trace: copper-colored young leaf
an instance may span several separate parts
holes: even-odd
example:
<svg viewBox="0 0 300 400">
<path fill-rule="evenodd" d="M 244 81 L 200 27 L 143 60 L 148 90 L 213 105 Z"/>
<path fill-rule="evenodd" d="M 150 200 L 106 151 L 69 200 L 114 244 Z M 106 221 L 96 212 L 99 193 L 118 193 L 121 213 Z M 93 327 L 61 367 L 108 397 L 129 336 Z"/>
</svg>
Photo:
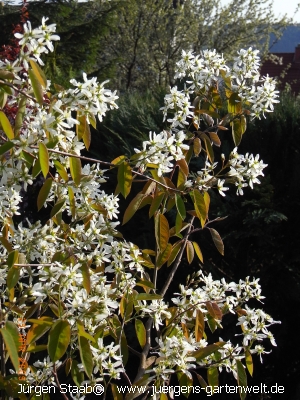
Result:
<svg viewBox="0 0 300 400">
<path fill-rule="evenodd" d="M 212 228 L 207 228 L 209 229 L 214 243 L 218 251 L 223 255 L 224 255 L 224 245 L 220 235 L 216 230 Z"/>
<path fill-rule="evenodd" d="M 7 117 L 3 111 L 0 111 L 0 125 L 8 138 L 9 139 L 11 140 L 14 139 L 14 132 L 9 121 Z"/>
<path fill-rule="evenodd" d="M 39 192 L 37 200 L 37 205 L 39 211 L 43 206 L 47 199 L 51 189 L 52 183 L 52 178 L 49 178 L 45 180 L 45 181 Z"/>
<path fill-rule="evenodd" d="M 187 163 L 185 159 L 180 159 L 179 161 L 178 159 L 176 163 L 185 175 L 188 176 L 189 172 L 189 168 Z"/>
<path fill-rule="evenodd" d="M 146 344 L 146 330 L 144 325 L 142 321 L 137 319 L 135 321 L 135 329 L 138 340 L 141 347 L 143 349 Z"/>
<path fill-rule="evenodd" d="M 49 333 L 48 339 L 48 343 L 47 347 L 48 349 L 48 353 L 52 361 L 54 362 L 60 359 L 65 353 L 70 343 L 71 337 L 71 329 L 68 320 L 57 320 L 53 325 Z"/>
<path fill-rule="evenodd" d="M 158 249 L 161 254 L 167 246 L 169 239 L 169 225 L 168 221 L 164 215 L 158 212 L 155 218 L 155 236 Z"/>
<path fill-rule="evenodd" d="M 77 187 L 80 183 L 81 179 L 81 160 L 77 157 L 71 157 L 69 158 L 70 166 L 70 171 L 72 178 L 76 185 Z"/>
<path fill-rule="evenodd" d="M 193 148 L 195 156 L 198 157 L 201 151 L 201 140 L 197 137 L 196 137 L 193 142 Z"/>
<path fill-rule="evenodd" d="M 91 289 L 91 285 L 90 270 L 87 262 L 83 262 L 80 269 L 81 270 L 83 279 L 83 286 L 84 288 L 87 292 L 89 294 Z"/>
<path fill-rule="evenodd" d="M 210 138 L 214 145 L 217 145 L 215 146 L 220 147 L 221 143 L 220 139 L 217 133 L 213 132 L 209 132 L 209 134 Z"/>
<path fill-rule="evenodd" d="M 240 144 L 242 137 L 246 130 L 246 119 L 244 115 L 243 115 L 238 118 L 235 118 L 232 122 L 232 133 L 235 146 L 237 146 Z"/>
<path fill-rule="evenodd" d="M 197 342 L 201 340 L 203 337 L 204 332 L 205 328 L 205 322 L 203 313 L 199 310 L 196 311 L 195 330 L 195 337 Z"/>
<path fill-rule="evenodd" d="M 158 209 L 162 202 L 165 196 L 165 192 L 157 192 L 154 197 L 151 203 L 149 211 L 149 217 L 151 218 L 155 213 Z"/>
<path fill-rule="evenodd" d="M 122 195 L 126 198 L 130 192 L 133 178 L 132 177 L 132 173 L 130 165 L 125 161 L 119 165 L 118 170 L 118 183 L 119 189 Z"/>
<path fill-rule="evenodd" d="M 43 104 L 43 90 L 42 86 L 39 81 L 33 69 L 32 69 L 28 71 L 28 72 L 31 83 L 35 97 L 38 103 L 41 105 Z"/>
<path fill-rule="evenodd" d="M 190 265 L 193 260 L 194 258 L 194 248 L 191 242 L 189 241 L 187 241 L 186 246 L 187 260 Z"/>
<path fill-rule="evenodd" d="M 201 133 L 200 136 L 200 137 L 203 141 L 205 146 L 206 152 L 209 160 L 212 164 L 214 161 L 214 154 L 210 139 L 205 133 Z"/>
<path fill-rule="evenodd" d="M 216 302 L 207 301 L 206 304 L 207 309 L 212 318 L 216 319 L 221 321 L 223 316 L 223 314 L 221 310 L 217 304 Z"/>
<path fill-rule="evenodd" d="M 138 193 L 132 200 L 125 211 L 122 224 L 124 225 L 126 223 L 132 218 L 135 213 L 139 208 L 143 199 L 144 199 L 145 195 L 142 193 Z"/>
<path fill-rule="evenodd" d="M 40 143 L 39 144 L 39 160 L 42 172 L 45 178 L 47 177 L 49 170 L 49 155 L 48 150 L 44 143 L 42 142 Z"/>
<path fill-rule="evenodd" d="M 32 323 L 34 324 L 30 327 L 30 328 L 27 333 L 26 344 L 28 345 L 36 341 L 41 337 L 50 329 L 53 324 L 53 319 L 50 317 L 42 317 L 38 319 L 31 319 L 27 321 Z"/>
<path fill-rule="evenodd" d="M 123 400 L 123 396 L 121 392 L 119 390 L 117 385 L 116 384 L 110 383 L 111 387 L 112 394 L 113 396 L 113 400 Z"/>
</svg>

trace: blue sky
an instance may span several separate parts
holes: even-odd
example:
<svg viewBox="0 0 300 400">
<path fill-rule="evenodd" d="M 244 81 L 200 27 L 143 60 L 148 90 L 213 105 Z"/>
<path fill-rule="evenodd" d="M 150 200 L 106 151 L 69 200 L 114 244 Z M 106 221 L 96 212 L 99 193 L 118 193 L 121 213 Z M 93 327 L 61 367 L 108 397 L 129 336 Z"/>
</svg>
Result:
<svg viewBox="0 0 300 400">
<path fill-rule="evenodd" d="M 296 9 L 298 3 L 300 3 L 300 0 L 274 0 L 272 1 L 273 5 L 273 8 L 275 16 L 282 16 L 287 13 L 288 17 L 293 17 L 295 9 Z M 295 22 L 296 22 L 300 23 L 300 11 L 298 11 L 295 17 Z M 230 0 L 220 0 L 223 5 L 230 3 Z"/>
</svg>

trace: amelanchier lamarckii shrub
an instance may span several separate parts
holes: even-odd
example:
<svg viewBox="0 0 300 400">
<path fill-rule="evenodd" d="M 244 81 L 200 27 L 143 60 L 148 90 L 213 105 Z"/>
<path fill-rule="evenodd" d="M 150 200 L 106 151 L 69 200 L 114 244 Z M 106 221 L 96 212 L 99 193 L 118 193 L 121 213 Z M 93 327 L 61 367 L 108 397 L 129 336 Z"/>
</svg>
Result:
<svg viewBox="0 0 300 400">
<path fill-rule="evenodd" d="M 254 186 L 266 165 L 256 155 L 240 155 L 237 148 L 246 129 L 247 118 L 257 118 L 272 110 L 277 97 L 274 81 L 268 77 L 260 77 L 258 52 L 251 49 L 239 51 L 233 65 L 227 66 L 222 56 L 213 51 L 205 51 L 199 55 L 184 51 L 177 65 L 176 77 L 185 82 L 184 91 L 173 87 L 165 98 L 163 113 L 170 127 L 161 133 L 150 132 L 149 139 L 130 158 L 122 155 L 108 163 L 82 156 L 81 151 L 91 145 L 90 124 L 95 127 L 97 117 L 100 121 L 109 109 L 116 108 L 117 96 L 94 78 L 89 79 L 83 73 L 83 83 L 72 79 L 68 90 L 47 81 L 42 69 L 42 54 L 53 50 L 52 41 L 58 40 L 54 24 L 47 25 L 47 19 L 43 18 L 41 27 L 33 29 L 28 21 L 22 33 L 15 33 L 20 45 L 19 57 L 14 63 L 4 59 L 0 61 L 1 140 L 0 189 L 0 301 L 1 363 L 0 386 L 3 398 L 30 398 L 38 398 L 38 391 L 43 386 L 45 399 L 50 397 L 45 388 L 60 391 L 64 398 L 85 399 L 84 389 L 93 387 L 118 399 L 122 398 L 120 380 L 132 388 L 126 399 L 133 399 L 143 393 L 144 398 L 165 399 L 174 395 L 169 385 L 172 378 L 187 396 L 186 390 L 192 393 L 197 382 L 218 392 L 218 372 L 224 370 L 236 377 L 240 398 L 246 398 L 247 375 L 253 372 L 252 357 L 258 355 L 261 361 L 267 344 L 277 345 L 268 327 L 277 322 L 261 308 L 251 308 L 254 303 L 263 299 L 258 279 L 248 277 L 236 283 L 213 279 L 199 268 L 172 295 L 169 289 L 175 273 L 180 271 L 183 257 L 191 264 L 195 254 L 202 264 L 203 260 L 200 244 L 190 238 L 192 234 L 204 230 L 209 232 L 218 251 L 223 254 L 224 247 L 219 232 L 210 226 L 217 220 L 210 220 L 210 191 L 215 190 L 225 197 L 229 185 L 235 185 L 237 195 L 242 195 L 244 186 Z M 121 237 L 117 230 L 119 222 L 118 193 L 126 199 L 135 183 L 139 188 L 143 180 L 144 186 L 129 203 L 122 218 L 123 225 L 145 206 L 149 206 L 149 218 L 154 222 L 155 248 L 141 249 Z M 37 196 L 37 209 L 47 208 L 49 218 L 45 223 L 28 221 L 17 225 L 14 218 L 20 213 L 22 195 L 39 178 L 44 182 Z M 235 148 L 226 159 L 223 154 L 216 163 L 214 148 L 220 146 L 219 132 L 232 132 Z M 241 332 L 229 341 L 211 339 L 213 331 L 222 337 L 222 322 L 231 314 Z M 117 170 L 118 185 L 115 194 L 105 192 L 105 171 L 101 167 Z M 61 380 L 62 370 L 74 384 L 68 395 Z M 203 159 L 203 169 L 193 172 L 190 163 L 197 157 Z M 136 362 L 135 377 L 127 368 L 132 357 Z M 135 345 L 132 344 L 132 332 L 125 328 L 130 325 L 135 328 Z M 170 209 L 176 216 L 175 225 L 171 227 Z M 14 106 L 16 110 L 15 119 L 6 113 Z M 167 277 L 161 285 L 162 270 Z"/>
</svg>

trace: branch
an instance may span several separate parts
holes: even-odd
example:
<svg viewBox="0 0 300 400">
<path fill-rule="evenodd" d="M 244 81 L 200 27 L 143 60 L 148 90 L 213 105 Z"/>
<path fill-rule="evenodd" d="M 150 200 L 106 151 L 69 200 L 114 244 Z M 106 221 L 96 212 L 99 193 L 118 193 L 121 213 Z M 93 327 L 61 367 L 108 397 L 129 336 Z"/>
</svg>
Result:
<svg viewBox="0 0 300 400">
<path fill-rule="evenodd" d="M 183 245 L 178 255 L 175 263 L 163 287 L 160 293 L 160 294 L 163 298 L 168 289 L 180 264 L 182 259 L 183 254 L 188 240 L 188 238 L 191 233 L 192 225 L 195 217 L 192 217 L 190 221 L 189 227 L 183 240 Z"/>
</svg>

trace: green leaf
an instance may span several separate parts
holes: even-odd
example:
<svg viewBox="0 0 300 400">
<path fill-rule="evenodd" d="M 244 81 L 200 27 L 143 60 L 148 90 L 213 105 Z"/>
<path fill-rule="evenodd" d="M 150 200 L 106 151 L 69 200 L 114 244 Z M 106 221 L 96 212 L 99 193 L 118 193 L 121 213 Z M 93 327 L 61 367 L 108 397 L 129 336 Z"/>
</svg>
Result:
<svg viewBox="0 0 300 400">
<path fill-rule="evenodd" d="M 184 397 L 188 398 L 191 392 L 193 392 L 189 389 L 192 385 L 193 387 L 193 381 L 190 377 L 183 373 L 181 375 L 179 374 L 176 375 L 180 376 L 179 380 L 179 384 L 181 387 L 181 395 L 182 393 Z"/>
<path fill-rule="evenodd" d="M 45 181 L 39 192 L 37 200 L 37 205 L 38 211 L 42 208 L 46 201 L 50 192 L 52 184 L 52 178 L 49 178 L 45 180 Z"/>
<path fill-rule="evenodd" d="M 135 321 L 135 329 L 138 340 L 141 347 L 143 349 L 146 344 L 146 330 L 142 321 L 137 319 Z"/>
<path fill-rule="evenodd" d="M 122 224 L 123 225 L 128 222 L 139 208 L 145 196 L 143 193 L 138 193 L 132 200 L 125 211 Z"/>
<path fill-rule="evenodd" d="M 18 136 L 22 127 L 25 114 L 27 98 L 25 96 L 21 96 L 18 106 L 18 110 L 16 115 L 14 129 L 15 136 Z"/>
<path fill-rule="evenodd" d="M 184 221 L 186 217 L 186 211 L 183 199 L 182 198 L 179 194 L 175 194 L 175 201 L 177 210 L 180 215 L 182 220 Z"/>
<path fill-rule="evenodd" d="M 214 392 L 214 387 L 215 389 L 218 385 L 219 381 L 218 376 L 219 378 L 218 369 L 215 367 L 210 367 L 209 369 L 208 367 L 207 373 L 208 385 L 211 386 L 212 392 Z"/>
<path fill-rule="evenodd" d="M 97 341 L 91 335 L 86 332 L 84 328 L 84 324 L 81 320 L 77 320 L 78 337 L 79 336 L 84 337 L 90 341 L 94 343 Z"/>
<path fill-rule="evenodd" d="M 54 164 L 56 168 L 58 173 L 62 179 L 66 182 L 67 182 L 69 178 L 68 175 L 68 174 L 65 168 L 59 161 L 55 160 L 54 163 Z"/>
<path fill-rule="evenodd" d="M 80 357 L 85 371 L 88 377 L 90 378 L 93 370 L 93 363 L 92 354 L 89 343 L 88 339 L 83 336 L 79 336 L 78 341 L 79 345 Z"/>
<path fill-rule="evenodd" d="M 199 361 L 205 358 L 214 353 L 221 348 L 227 343 L 225 342 L 217 342 L 214 344 L 212 344 L 198 350 L 192 353 L 192 356 L 196 358 L 197 361 Z"/>
<path fill-rule="evenodd" d="M 75 198 L 73 190 L 69 185 L 68 187 L 68 191 L 70 207 L 72 217 L 74 220 L 76 213 L 76 207 Z"/>
<path fill-rule="evenodd" d="M 7 141 L 7 142 L 3 144 L 0 148 L 0 156 L 1 156 L 7 152 L 14 147 L 14 143 L 9 141 Z"/>
<path fill-rule="evenodd" d="M 127 197 L 130 192 L 131 188 L 132 180 L 132 173 L 130 165 L 125 161 L 119 165 L 118 170 L 118 186 L 120 191 L 124 197 L 125 198 Z"/>
<path fill-rule="evenodd" d="M 186 246 L 187 260 L 189 264 L 191 264 L 194 258 L 194 248 L 191 242 L 189 241 L 187 241 Z"/>
<path fill-rule="evenodd" d="M 44 73 L 44 72 L 40 67 L 34 60 L 30 59 L 29 61 L 36 78 L 42 87 L 43 86 L 46 90 L 47 86 L 47 79 Z"/>
<path fill-rule="evenodd" d="M 16 372 L 18 373 L 20 367 L 19 362 L 18 352 L 19 342 L 19 331 L 17 327 L 13 322 L 9 321 L 5 322 L 5 327 L 0 329 L 5 345 L 6 350 L 9 355 L 10 358 Z"/>
<path fill-rule="evenodd" d="M 76 185 L 77 187 L 80 183 L 81 179 L 81 160 L 77 157 L 71 157 L 69 158 L 70 166 L 70 171 L 72 178 Z"/>
<path fill-rule="evenodd" d="M 40 159 L 36 159 L 32 170 L 32 177 L 34 178 L 41 172 L 41 168 L 39 160 Z"/>
<path fill-rule="evenodd" d="M 8 268 L 14 267 L 12 266 L 18 262 L 18 260 L 19 252 L 17 250 L 13 250 L 15 251 L 10 252 L 7 258 L 7 262 Z"/>
<path fill-rule="evenodd" d="M 71 335 L 71 329 L 68 320 L 59 320 L 54 323 L 49 333 L 48 340 L 48 352 L 51 359 L 54 362 L 60 359 L 65 353 L 70 343 Z"/>
<path fill-rule="evenodd" d="M 16 285 L 19 280 L 20 276 L 20 271 L 19 267 L 12 266 L 8 271 L 7 276 L 7 286 L 8 290 L 12 289 Z"/>
<path fill-rule="evenodd" d="M 0 111 L 0 125 L 8 138 L 9 139 L 11 140 L 14 139 L 14 132 L 9 121 L 7 117 L 3 111 Z"/>
<path fill-rule="evenodd" d="M 162 253 L 167 246 L 169 239 L 169 225 L 168 221 L 164 215 L 160 213 L 158 213 L 155 218 L 155 236 L 158 249 L 159 253 Z"/>
<path fill-rule="evenodd" d="M 217 249 L 220 253 L 220 254 L 224 255 L 224 245 L 220 235 L 219 234 L 216 230 L 212 228 L 207 228 L 209 229 L 214 243 Z"/>
<path fill-rule="evenodd" d="M 127 340 L 123 330 L 121 338 L 121 352 L 124 366 L 125 366 L 128 360 L 129 354 Z"/>
<path fill-rule="evenodd" d="M 28 71 L 29 76 L 32 86 L 35 97 L 38 103 L 41 105 L 43 104 L 43 90 L 38 78 L 35 73 L 33 69 L 32 69 Z"/>
<path fill-rule="evenodd" d="M 79 115 L 77 111 L 77 120 L 78 120 L 80 124 L 78 125 L 76 125 L 76 130 L 77 136 L 79 140 L 83 139 L 86 149 L 88 150 L 90 146 L 91 140 L 91 135 L 90 128 L 85 115 Z"/>
<path fill-rule="evenodd" d="M 80 386 L 84 379 L 84 373 L 80 371 L 78 367 L 78 363 L 76 360 L 72 359 L 71 368 L 71 375 L 74 382 L 77 386 L 77 387 L 81 387 Z"/>
<path fill-rule="evenodd" d="M 83 279 L 83 286 L 84 288 L 87 292 L 89 294 L 91 289 L 91 285 L 90 272 L 89 267 L 87 263 L 82 263 L 80 270 L 81 270 Z"/>
<path fill-rule="evenodd" d="M 65 203 L 65 199 L 58 199 L 58 200 L 53 207 L 51 211 L 50 216 L 52 218 L 54 216 L 59 212 L 60 212 L 63 207 Z"/>
<path fill-rule="evenodd" d="M 245 351 L 245 356 L 246 364 L 248 371 L 251 376 L 253 376 L 253 362 L 251 353 L 247 348 Z"/>
<path fill-rule="evenodd" d="M 247 377 L 244 366 L 243 365 L 241 361 L 237 359 L 235 359 L 237 371 L 237 381 L 238 383 L 240 396 L 241 400 L 243 400 L 245 399 L 247 394 L 246 390 L 247 384 Z"/>
</svg>

